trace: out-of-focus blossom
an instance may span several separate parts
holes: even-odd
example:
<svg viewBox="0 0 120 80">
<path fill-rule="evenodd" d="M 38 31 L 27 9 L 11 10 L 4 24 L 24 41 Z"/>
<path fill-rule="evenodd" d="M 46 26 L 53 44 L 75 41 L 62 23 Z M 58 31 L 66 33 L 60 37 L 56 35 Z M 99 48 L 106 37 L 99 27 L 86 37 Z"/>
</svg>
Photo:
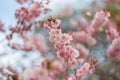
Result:
<svg viewBox="0 0 120 80">
<path fill-rule="evenodd" d="M 9 42 L 8 45 L 8 46 L 12 47 L 11 48 L 16 50 L 20 50 L 21 47 L 20 44 L 14 43 L 10 44 Z"/>
<path fill-rule="evenodd" d="M 40 15 L 42 11 L 41 10 L 41 6 L 42 6 L 40 2 L 35 2 L 35 3 L 31 5 L 29 13 L 29 17 L 33 18 L 32 19 L 36 18 Z"/>
<path fill-rule="evenodd" d="M 32 36 L 30 39 L 29 37 L 24 35 L 23 37 L 24 41 L 24 44 L 22 45 L 18 43 L 9 43 L 8 45 L 13 49 L 19 50 L 30 51 L 36 51 L 34 50 L 40 51 L 42 55 L 45 55 L 47 51 L 46 47 L 46 43 L 43 37 L 39 38 L 38 36 Z"/>
<path fill-rule="evenodd" d="M 115 74 L 116 73 L 116 69 L 114 68 L 112 68 L 110 72 L 113 74 Z"/>
<path fill-rule="evenodd" d="M 82 66 L 83 67 L 78 70 L 77 71 L 76 75 L 81 79 L 83 79 L 89 75 L 89 74 L 93 73 L 93 70 L 95 69 L 90 68 L 90 64 L 88 63 L 86 63 Z"/>
<path fill-rule="evenodd" d="M 12 40 L 13 36 L 13 34 L 9 34 L 11 35 L 7 35 L 6 38 L 8 40 Z"/>
<path fill-rule="evenodd" d="M 105 26 L 109 19 L 108 18 L 110 17 L 110 13 L 105 11 L 98 11 L 95 15 L 93 20 L 88 28 L 86 28 L 88 32 L 88 33 L 93 34 L 96 32 L 101 32 L 102 31 L 104 26 Z"/>
<path fill-rule="evenodd" d="M 46 69 L 39 67 L 35 67 L 32 69 L 27 69 L 23 72 L 24 73 L 19 76 L 19 80 L 54 80 L 52 78 L 48 76 L 48 71 Z"/>
<path fill-rule="evenodd" d="M 65 68 L 61 61 L 59 60 L 54 60 L 52 64 L 53 64 L 55 70 L 56 69 L 58 71 L 62 72 L 66 69 Z"/>
<path fill-rule="evenodd" d="M 16 27 L 9 29 L 13 32 L 11 33 L 20 33 L 20 27 L 16 26 Z"/>
<path fill-rule="evenodd" d="M 19 75 L 19 80 L 30 80 L 30 75 L 31 77 L 32 70 L 28 69 L 27 69 L 22 73 L 24 74 Z"/>
<path fill-rule="evenodd" d="M 17 0 L 18 3 L 23 4 L 29 2 L 31 0 Z"/>
<path fill-rule="evenodd" d="M 107 38 L 110 42 L 111 41 L 118 37 L 119 35 L 119 34 L 116 28 L 112 27 L 110 27 L 106 30 Z"/>
<path fill-rule="evenodd" d="M 25 18 L 26 20 L 26 16 L 28 15 L 28 10 L 25 8 L 19 8 L 21 9 L 17 10 L 16 9 L 15 16 L 18 20 L 18 22 L 22 22 Z"/>
<path fill-rule="evenodd" d="M 90 80 L 98 80 L 97 75 L 93 75 Z"/>
<path fill-rule="evenodd" d="M 77 26 L 78 23 L 77 20 L 73 18 L 72 20 L 71 18 L 69 22 L 70 26 Z"/>
<path fill-rule="evenodd" d="M 115 75 L 116 76 L 118 80 L 120 80 L 120 72 L 116 72 Z"/>
<path fill-rule="evenodd" d="M 91 46 L 96 44 L 96 40 L 90 35 L 89 34 L 84 32 L 85 31 L 80 31 L 82 32 L 73 32 L 72 35 L 75 41 L 76 40 L 80 42 L 85 43 L 86 43 Z"/>
<path fill-rule="evenodd" d="M 81 24 L 86 27 L 88 26 L 88 23 L 85 17 L 84 17 L 82 18 L 81 19 Z"/>
<path fill-rule="evenodd" d="M 24 70 L 24 72 L 19 75 L 19 80 L 54 80 L 54 79 L 57 75 L 65 70 L 65 68 L 64 68 L 62 63 L 60 61 L 56 60 L 53 61 L 53 62 L 46 60 L 44 61 L 43 61 L 41 66 L 33 67 L 32 69 L 28 69 Z"/>
<path fill-rule="evenodd" d="M 76 79 L 75 75 L 70 75 L 67 80 L 76 80 Z"/>
<path fill-rule="evenodd" d="M 79 49 L 80 57 L 82 58 L 83 57 L 84 58 L 88 56 L 89 54 L 89 50 L 86 48 L 81 44 L 77 43 L 76 45 L 75 43 L 75 47 L 78 51 Z"/>
<path fill-rule="evenodd" d="M 38 21 L 40 22 L 35 22 L 34 26 L 35 24 L 35 28 L 39 28 L 43 25 L 43 21 Z"/>
<path fill-rule="evenodd" d="M 70 8 L 68 8 L 65 10 L 66 14 L 65 12 L 66 16 L 71 16 L 73 14 L 73 10 Z"/>
<path fill-rule="evenodd" d="M 0 22 L 0 31 L 2 32 L 6 31 L 4 29 L 4 24 Z"/>
<path fill-rule="evenodd" d="M 25 41 L 24 47 L 22 49 L 26 51 L 37 50 L 41 52 L 42 55 L 43 53 L 43 56 L 46 52 L 46 43 L 44 39 L 44 38 L 41 37 L 40 39 L 38 36 L 34 36 L 26 40 Z"/>
<path fill-rule="evenodd" d="M 116 60 L 120 60 L 120 44 L 119 46 L 120 42 L 120 37 L 117 38 L 112 41 L 112 43 L 107 50 L 107 51 L 106 55 L 111 59 Z"/>
<path fill-rule="evenodd" d="M 87 11 L 85 12 L 86 16 L 91 16 L 92 15 L 91 12 Z"/>
<path fill-rule="evenodd" d="M 17 10 L 16 9 L 15 16 L 18 20 L 18 22 L 23 23 L 25 21 L 29 22 L 30 24 L 31 20 L 32 20 L 36 18 L 42 13 L 41 8 L 41 3 L 40 2 L 36 2 L 30 6 L 30 9 L 25 8 L 23 7 Z"/>
<path fill-rule="evenodd" d="M 119 32 L 118 32 L 116 24 L 111 20 L 109 20 L 108 24 L 107 22 L 107 27 L 105 31 L 107 36 L 108 41 L 112 41 L 113 40 L 119 36 Z"/>
</svg>

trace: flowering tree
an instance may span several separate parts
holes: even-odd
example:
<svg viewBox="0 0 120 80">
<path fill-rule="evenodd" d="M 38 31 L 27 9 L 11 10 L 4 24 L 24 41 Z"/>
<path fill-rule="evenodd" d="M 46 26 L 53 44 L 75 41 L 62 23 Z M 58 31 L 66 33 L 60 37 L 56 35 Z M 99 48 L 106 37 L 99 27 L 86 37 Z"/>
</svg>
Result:
<svg viewBox="0 0 120 80">
<path fill-rule="evenodd" d="M 4 67 L 0 67 L 0 73 L 2 76 L 1 80 L 5 77 L 9 80 L 83 80 L 89 78 L 89 80 L 111 80 L 116 79 L 114 80 L 120 79 L 119 74 L 120 76 L 118 65 L 120 58 L 120 48 L 119 46 L 120 40 L 119 19 L 120 21 L 119 12 L 117 16 L 114 20 L 114 15 L 118 13 L 112 13 L 111 7 L 110 7 L 113 3 L 118 5 L 116 6 L 115 7 L 116 11 L 120 9 L 119 3 L 120 1 L 118 0 L 114 0 L 110 1 L 108 0 L 104 0 L 105 5 L 106 3 L 105 9 L 97 10 L 95 9 L 94 11 L 90 9 L 82 12 L 80 12 L 83 13 L 80 23 L 78 18 L 71 18 L 71 16 L 75 15 L 73 10 L 71 8 L 67 8 L 64 12 L 65 12 L 65 14 L 61 13 L 58 13 L 56 18 L 52 17 L 40 20 L 39 19 L 42 15 L 46 15 L 46 13 L 50 13 L 51 9 L 47 8 L 47 4 L 48 6 L 50 4 L 50 0 L 39 1 L 29 0 L 16 0 L 20 5 L 27 4 L 29 5 L 26 7 L 22 6 L 20 9 L 16 10 L 15 15 L 17 21 L 15 26 L 13 26 L 5 30 L 4 23 L 0 22 L 0 31 L 3 33 L 7 33 L 6 37 L 4 38 L 8 41 L 7 46 L 9 46 L 13 50 L 26 52 L 26 54 L 30 52 L 34 52 L 38 51 L 44 59 L 39 65 L 35 65 L 30 68 L 23 68 L 21 73 L 9 66 L 5 68 L 10 72 L 8 73 L 4 71 Z M 93 52 L 97 53 L 103 50 L 100 45 L 102 45 L 101 44 L 105 46 L 104 54 L 101 54 L 104 59 L 103 63 L 105 64 L 101 65 L 101 60 L 99 56 L 95 57 L 96 53 L 95 55 Z M 22 42 L 22 43 L 18 40 L 17 42 L 13 40 L 17 37 L 18 38 L 19 37 Z M 96 0 L 93 2 L 94 6 L 94 7 L 98 5 Z M 41 31 L 42 36 L 37 32 Z M 66 30 L 64 26 L 68 26 Z M 102 76 L 107 75 L 106 78 Z M 65 22 L 63 25 L 62 21 L 64 21 Z M 114 76 L 109 76 L 112 74 Z M 117 24 L 116 26 L 116 22 L 118 22 Z M 98 49 L 96 48 L 99 47 Z M 110 66 L 112 67 L 107 67 Z"/>
</svg>

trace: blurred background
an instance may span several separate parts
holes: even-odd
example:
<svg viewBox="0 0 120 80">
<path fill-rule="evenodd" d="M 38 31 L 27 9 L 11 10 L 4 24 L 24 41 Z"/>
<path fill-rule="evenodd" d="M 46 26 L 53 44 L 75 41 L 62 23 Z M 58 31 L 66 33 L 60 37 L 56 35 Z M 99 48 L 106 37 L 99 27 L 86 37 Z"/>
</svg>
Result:
<svg viewBox="0 0 120 80">
<path fill-rule="evenodd" d="M 111 16 L 110 19 L 113 20 L 114 25 L 116 25 L 120 30 L 120 1 L 118 0 L 49 0 L 51 1 L 46 7 L 50 9 L 50 12 L 47 13 L 39 17 L 36 21 L 41 20 L 43 20 L 48 18 L 51 16 L 58 18 L 62 21 L 61 24 L 63 32 L 69 33 L 69 31 L 75 31 L 79 29 L 80 29 L 81 26 L 84 26 L 85 21 L 89 22 L 93 19 L 96 12 L 100 10 L 104 10 L 104 9 L 110 12 Z M 6 35 L 7 35 L 11 32 L 9 31 L 5 32 L 7 33 L 0 32 L 0 80 L 5 80 L 4 75 L 5 74 L 11 74 L 11 71 L 19 73 L 22 73 L 24 69 L 29 68 L 33 68 L 31 67 L 41 65 L 41 62 L 46 59 L 52 60 L 55 56 L 54 53 L 56 53 L 53 47 L 49 41 L 49 36 L 48 34 L 43 28 L 39 27 L 36 29 L 37 28 L 32 28 L 32 31 L 27 34 L 30 36 L 32 36 L 32 38 L 38 37 L 40 38 L 39 42 L 44 43 L 44 46 L 42 43 L 41 46 L 42 48 L 46 47 L 45 49 L 46 55 L 43 57 L 44 50 L 43 53 L 41 50 L 31 51 L 16 50 L 7 45 L 9 44 L 9 40 L 6 40 Z M 118 60 L 116 63 L 116 61 L 108 59 L 105 54 L 106 50 L 108 47 L 110 43 L 111 42 L 107 42 L 106 37 L 104 33 L 101 33 L 96 35 L 99 37 L 95 37 L 97 40 L 97 44 L 91 47 L 85 45 L 88 50 L 89 48 L 89 53 L 96 59 L 98 60 L 98 63 L 97 63 L 99 67 L 96 70 L 93 75 L 92 75 L 85 79 L 88 80 L 120 80 L 120 76 L 119 78 L 118 75 L 120 75 L 120 72 L 115 75 L 112 74 L 111 71 L 112 70 L 120 71 L 119 62 Z M 4 28 L 7 29 L 8 29 L 16 25 L 17 21 L 15 17 L 15 11 L 21 7 L 22 6 L 26 7 L 28 4 L 21 5 L 16 2 L 16 0 L 1 0 L 0 3 L 0 22 L 4 23 Z M 22 44 L 24 44 L 24 40 L 21 38 L 16 34 L 13 36 L 15 37 L 11 42 L 11 43 L 14 42 Z M 38 1 L 43 1 L 41 0 L 35 0 Z M 45 0 L 43 0 L 44 3 Z M 4 74 L 2 73 L 3 71 L 4 73 Z"/>
</svg>

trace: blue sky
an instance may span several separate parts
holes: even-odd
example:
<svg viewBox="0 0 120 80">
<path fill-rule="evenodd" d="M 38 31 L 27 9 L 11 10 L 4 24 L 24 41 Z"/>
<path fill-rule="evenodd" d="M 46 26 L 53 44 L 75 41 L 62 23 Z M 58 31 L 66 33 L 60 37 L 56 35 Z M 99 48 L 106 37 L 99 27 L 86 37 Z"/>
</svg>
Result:
<svg viewBox="0 0 120 80">
<path fill-rule="evenodd" d="M 20 6 L 21 5 L 17 3 L 16 0 L 0 0 L 0 18 L 2 22 L 8 25 L 15 25 L 16 21 L 14 14 L 15 10 L 19 8 Z M 86 5 L 85 6 L 86 2 L 88 3 L 92 1 L 93 0 L 84 0 L 86 1 L 82 0 L 84 1 L 74 0 L 59 0 L 61 1 L 57 0 L 52 0 L 53 3 L 51 4 L 52 6 L 50 7 L 54 10 L 57 6 L 57 9 L 55 10 L 60 10 L 58 8 L 58 4 L 59 6 L 60 4 L 59 8 L 62 7 L 60 8 L 64 7 L 60 5 L 64 5 L 65 7 L 67 3 L 69 5 L 72 6 L 73 6 L 72 4 L 76 4 L 76 2 L 78 6 L 81 7 L 85 7 Z M 77 5 L 74 5 L 75 6 Z"/>
<path fill-rule="evenodd" d="M 14 13 L 16 9 L 20 7 L 21 6 L 17 3 L 16 2 L 15 0 L 0 0 L 0 17 L 1 21 L 7 24 L 13 25 L 14 23 L 15 25 L 15 20 Z M 17 4 L 18 4 L 18 5 L 17 6 Z"/>
</svg>

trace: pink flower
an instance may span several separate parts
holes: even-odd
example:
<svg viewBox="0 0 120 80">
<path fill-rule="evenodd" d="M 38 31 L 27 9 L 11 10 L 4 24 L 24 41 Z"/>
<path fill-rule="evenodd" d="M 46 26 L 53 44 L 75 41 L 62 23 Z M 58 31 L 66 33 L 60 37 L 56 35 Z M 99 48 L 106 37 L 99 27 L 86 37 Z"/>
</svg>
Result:
<svg viewBox="0 0 120 80">
<path fill-rule="evenodd" d="M 59 40 L 61 43 L 68 44 L 71 42 L 72 39 L 73 41 L 72 36 L 69 35 L 64 33 L 65 34 L 60 34 L 59 36 Z"/>
<path fill-rule="evenodd" d="M 87 57 L 89 54 L 89 50 L 86 48 L 84 48 L 86 47 L 81 44 L 77 43 L 75 46 L 76 49 L 79 50 L 80 57 L 83 58 Z"/>
<path fill-rule="evenodd" d="M 120 58 L 120 44 L 119 46 L 120 42 L 120 37 L 117 38 L 112 41 L 112 43 L 107 50 L 107 51 L 106 55 L 111 59 L 115 60 L 119 60 Z"/>
<path fill-rule="evenodd" d="M 116 73 L 116 68 L 113 67 L 110 71 L 113 75 L 114 74 Z"/>
<path fill-rule="evenodd" d="M 31 78 L 30 77 L 32 74 L 32 70 L 31 69 L 27 69 L 22 73 L 24 74 L 19 75 L 19 80 L 30 80 Z"/>
<path fill-rule="evenodd" d="M 89 63 L 84 63 L 84 64 L 79 70 L 78 69 L 76 74 L 77 76 L 77 77 L 81 78 L 79 79 L 84 79 L 86 77 L 90 74 L 93 73 L 93 69 L 89 68 L 91 67 Z"/>
<path fill-rule="evenodd" d="M 40 2 L 35 2 L 35 3 L 31 5 L 29 12 L 29 16 L 34 19 L 35 18 L 36 18 L 40 15 L 42 11 L 41 10 L 41 6 L 42 6 Z"/>
<path fill-rule="evenodd" d="M 73 32 L 72 35 L 74 39 L 80 42 L 85 43 L 86 43 L 91 46 L 96 44 L 96 40 L 90 35 L 89 34 L 84 32 L 85 31 L 80 31 L 82 32 Z"/>
<path fill-rule="evenodd" d="M 35 28 L 39 28 L 43 25 L 43 21 L 39 21 L 34 23 Z"/>
<path fill-rule="evenodd" d="M 14 43 L 10 44 L 7 45 L 9 46 L 13 49 L 20 50 L 21 47 L 20 44 Z"/>
<path fill-rule="evenodd" d="M 73 14 L 73 10 L 70 8 L 68 8 L 64 11 L 66 12 L 66 16 L 69 16 Z"/>
<path fill-rule="evenodd" d="M 118 80 L 120 80 L 120 72 L 116 72 L 115 75 L 116 76 Z"/>
<path fill-rule="evenodd" d="M 69 23 L 71 27 L 72 26 L 77 26 L 78 23 L 76 19 L 70 19 Z"/>
<path fill-rule="evenodd" d="M 56 48 L 54 49 L 61 50 L 62 50 L 65 44 L 61 44 L 63 43 L 57 41 L 54 46 Z"/>
<path fill-rule="evenodd" d="M 80 59 L 73 58 L 69 58 L 66 62 L 67 67 L 70 69 L 74 69 L 75 68 L 83 63 L 83 59 L 82 58 Z"/>
<path fill-rule="evenodd" d="M 31 51 L 35 50 L 35 46 L 32 45 L 31 42 L 27 41 L 27 43 L 25 40 L 25 43 L 23 47 L 20 49 L 26 51 Z"/>
<path fill-rule="evenodd" d="M 91 12 L 89 11 L 87 11 L 85 12 L 86 16 L 91 16 Z"/>
<path fill-rule="evenodd" d="M 81 24 L 86 27 L 88 26 L 88 23 L 85 17 L 84 17 L 82 18 L 81 19 Z"/>
<path fill-rule="evenodd" d="M 108 24 L 107 22 L 107 27 L 105 31 L 106 31 L 106 33 L 108 41 L 112 41 L 113 40 L 119 36 L 119 32 L 117 31 L 117 27 L 115 23 L 111 20 L 109 20 Z"/>
<path fill-rule="evenodd" d="M 62 33 L 61 29 L 59 25 L 61 24 L 59 23 L 60 21 L 56 19 L 48 19 L 48 24 L 46 22 L 45 27 L 47 24 L 50 30 L 49 31 L 48 29 L 47 27 L 47 32 L 48 30 L 49 32 L 50 34 L 50 41 L 54 42 L 54 46 L 57 50 L 57 57 L 61 59 L 66 65 L 68 68 L 74 68 L 82 63 L 83 59 L 78 59 L 79 53 L 79 51 L 75 49 L 75 48 L 70 45 L 70 44 L 72 40 L 72 36 L 68 35 L 69 34 Z M 50 23 L 50 27 L 49 25 Z"/>
<path fill-rule="evenodd" d="M 51 29 L 50 32 L 50 36 L 49 40 L 53 42 L 55 42 L 59 37 L 57 36 L 61 35 L 62 31 L 61 33 L 61 29 Z"/>
<path fill-rule="evenodd" d="M 45 20 L 43 25 L 46 31 L 47 30 L 49 33 L 51 29 L 55 29 L 55 28 L 59 29 L 60 27 L 60 25 L 61 21 L 57 19 L 48 19 L 46 22 Z"/>
<path fill-rule="evenodd" d="M 19 80 L 54 80 L 52 78 L 48 76 L 48 72 L 47 69 L 46 69 L 39 67 L 35 67 L 32 69 L 27 69 L 23 72 L 24 73 L 19 76 Z"/>
<path fill-rule="evenodd" d="M 31 0 L 17 0 L 17 2 L 21 4 L 26 3 Z"/>
<path fill-rule="evenodd" d="M 25 8 L 23 7 L 19 9 L 15 12 L 15 16 L 18 20 L 18 22 L 23 24 L 24 21 L 26 21 L 30 23 L 31 23 L 32 20 L 38 17 L 39 17 L 42 12 L 41 7 L 41 3 L 37 2 L 33 3 L 30 7 L 30 9 Z"/>
<path fill-rule="evenodd" d="M 102 31 L 104 26 L 105 26 L 109 19 L 107 18 L 110 17 L 110 13 L 105 11 L 98 11 L 95 15 L 93 20 L 91 24 L 87 29 L 88 33 L 93 34 L 96 32 L 101 32 Z M 89 27 L 90 29 L 92 31 L 89 31 Z"/>
<path fill-rule="evenodd" d="M 6 38 L 8 40 L 12 40 L 13 36 L 13 34 L 9 34 L 11 35 L 7 35 Z"/>
<path fill-rule="evenodd" d="M 70 75 L 67 80 L 76 80 L 76 79 L 75 75 Z"/>
<path fill-rule="evenodd" d="M 38 80 L 52 80 L 50 79 L 49 78 L 47 69 L 42 68 L 38 67 L 34 67 L 33 70 L 31 77 L 31 79 Z"/>
<path fill-rule="evenodd" d="M 73 59 L 78 57 L 79 55 L 79 51 L 78 51 L 71 46 L 64 46 L 62 50 L 57 52 L 57 56 L 60 58 L 61 58 L 66 61 L 69 61 L 67 60 L 72 59 L 73 61 Z"/>
<path fill-rule="evenodd" d="M 17 32 L 15 33 L 20 33 L 20 27 L 17 26 L 9 30 L 13 31 L 12 32 L 12 33 Z"/>
<path fill-rule="evenodd" d="M 57 71 L 61 72 L 65 71 L 65 67 L 64 66 L 60 60 L 56 60 L 52 63 L 54 67 Z"/>
<path fill-rule="evenodd" d="M 5 31 L 4 28 L 4 24 L 0 22 L 0 31 L 4 32 Z"/>
<path fill-rule="evenodd" d="M 106 29 L 107 38 L 110 42 L 111 41 L 118 37 L 119 35 L 119 34 L 116 28 L 112 27 L 108 27 L 110 28 Z"/>
<path fill-rule="evenodd" d="M 21 8 L 17 10 L 16 9 L 15 16 L 18 20 L 18 22 L 22 22 L 25 18 L 26 19 L 27 14 L 28 16 L 28 10 L 27 9 L 22 7 L 23 8 Z"/>
<path fill-rule="evenodd" d="M 42 35 L 40 39 L 39 37 L 35 35 L 31 37 L 29 37 L 25 35 L 20 35 L 22 36 L 24 41 L 24 45 L 22 45 L 19 43 L 13 43 L 9 44 L 10 47 L 17 50 L 31 51 L 36 51 L 34 50 L 40 51 L 42 55 L 45 55 L 47 51 L 46 47 L 46 43 L 43 36 Z"/>
<path fill-rule="evenodd" d="M 54 26 L 54 24 L 56 20 L 50 19 L 48 22 L 48 24 L 45 24 L 49 27 L 49 31 L 47 27 L 47 30 L 50 34 L 50 39 L 54 44 L 55 49 L 56 47 L 57 53 L 57 57 L 65 64 L 68 69 L 73 69 L 82 64 L 83 62 L 83 58 L 80 58 L 80 54 L 78 50 L 74 48 L 71 44 L 72 38 L 73 40 L 72 36 L 65 33 L 62 33 L 61 30 L 60 26 L 58 27 L 59 26 Z M 77 74 L 77 77 L 83 78 L 87 76 L 93 72 L 94 68 L 94 67 L 92 68 L 89 63 L 85 63 L 81 68 L 81 69 L 77 71 L 76 76 Z M 79 40 L 80 38 L 80 41 L 86 42 L 90 44 L 91 45 L 95 44 L 96 43 L 95 39 L 94 39 L 88 34 L 84 32 L 82 32 L 74 34 L 74 37 Z M 82 45 L 82 48 L 80 45 L 81 51 L 81 52 L 85 53 L 83 52 L 88 53 L 84 51 L 85 49 Z M 73 77 L 69 77 L 68 80 L 76 80 L 76 78 L 74 79 Z M 53 25 L 48 25 L 52 23 L 53 23 Z M 59 23 L 58 25 L 60 25 Z"/>
<path fill-rule="evenodd" d="M 34 47 L 35 45 L 35 50 L 36 50 L 40 51 L 42 55 L 45 55 L 47 51 L 46 47 L 46 43 L 44 37 L 42 35 L 40 39 L 38 36 L 34 36 L 32 37 L 31 38 L 31 43 Z"/>
</svg>

